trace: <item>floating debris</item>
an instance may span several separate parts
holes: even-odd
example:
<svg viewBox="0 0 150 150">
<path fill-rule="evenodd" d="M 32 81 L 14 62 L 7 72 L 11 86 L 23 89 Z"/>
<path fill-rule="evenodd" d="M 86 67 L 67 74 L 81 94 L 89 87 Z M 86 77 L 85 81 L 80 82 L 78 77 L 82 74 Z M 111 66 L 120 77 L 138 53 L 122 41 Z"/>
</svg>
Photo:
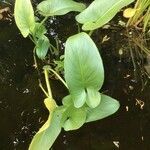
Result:
<svg viewBox="0 0 150 150">
<path fill-rule="evenodd" d="M 113 141 L 113 143 L 118 149 L 119 147 L 119 143 L 120 145 L 119 141 Z"/>
<path fill-rule="evenodd" d="M 140 105 L 140 109 L 144 109 L 143 108 L 145 104 L 142 100 L 136 99 L 136 104 L 134 105 Z"/>
<path fill-rule="evenodd" d="M 106 34 L 103 38 L 101 43 L 107 42 L 110 38 L 110 36 L 109 38 Z"/>
<path fill-rule="evenodd" d="M 25 89 L 23 92 L 24 94 L 28 94 L 29 93 L 29 89 Z"/>
<path fill-rule="evenodd" d="M 126 111 L 128 112 L 129 111 L 129 107 L 127 105 L 126 107 Z"/>
</svg>

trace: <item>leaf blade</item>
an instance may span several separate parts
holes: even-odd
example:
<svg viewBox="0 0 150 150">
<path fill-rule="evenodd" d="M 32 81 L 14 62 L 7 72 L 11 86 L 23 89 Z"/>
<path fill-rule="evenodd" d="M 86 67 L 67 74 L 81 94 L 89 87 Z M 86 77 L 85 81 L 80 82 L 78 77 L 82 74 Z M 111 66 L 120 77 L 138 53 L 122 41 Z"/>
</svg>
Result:
<svg viewBox="0 0 150 150">
<path fill-rule="evenodd" d="M 83 24 L 82 29 L 85 30 L 93 30 L 98 28 L 102 26 L 111 20 L 120 10 L 122 8 L 133 2 L 134 0 L 102 0 L 94 0 L 89 7 L 83 11 L 78 15 L 77 14 L 76 19 L 79 23 Z"/>
<path fill-rule="evenodd" d="M 49 40 L 45 35 L 44 35 L 40 37 L 37 42 L 36 47 L 36 52 L 37 56 L 41 59 L 44 59 L 48 51 L 50 45 Z"/>
<path fill-rule="evenodd" d="M 86 119 L 86 112 L 84 107 L 80 108 L 75 108 L 75 107 L 71 105 L 72 106 L 69 106 L 63 114 L 62 117 L 61 121 L 62 127 L 63 127 L 65 131 L 76 130 L 78 129 L 85 123 Z"/>
<path fill-rule="evenodd" d="M 24 37 L 27 37 L 29 34 L 34 29 L 35 23 L 34 13 L 32 5 L 30 0 L 16 0 L 15 3 L 14 15 L 16 24 L 19 29 Z"/>
<path fill-rule="evenodd" d="M 119 109 L 120 105 L 118 101 L 110 97 L 103 94 L 101 94 L 101 101 L 100 105 L 93 109 L 89 109 L 87 113 L 87 117 L 86 122 L 90 122 L 102 119 L 107 117 L 111 115 L 117 111 Z"/>
<path fill-rule="evenodd" d="M 94 108 L 98 106 L 99 105 L 101 100 L 101 96 L 100 93 L 92 88 L 87 88 L 87 98 L 86 102 L 89 107 L 90 105 L 90 108 Z"/>
<path fill-rule="evenodd" d="M 34 137 L 31 142 L 29 148 L 29 150 L 49 150 L 53 144 L 60 133 L 61 131 L 61 125 L 60 123 L 63 111 L 64 111 L 64 108 L 63 107 L 59 107 L 57 108 L 52 112 L 51 113 L 53 114 L 49 114 L 48 120 L 45 123 L 39 130 Z M 48 97 L 46 100 L 45 98 L 45 102 L 44 100 L 46 106 L 49 111 L 50 111 L 51 107 L 51 105 L 55 104 L 51 101 L 50 100 Z"/>
<path fill-rule="evenodd" d="M 77 102 L 78 100 L 79 95 L 86 95 L 81 93 L 85 92 L 87 88 L 91 87 L 95 90 L 98 91 L 101 87 L 104 81 L 104 70 L 102 60 L 99 54 L 98 50 L 96 46 L 89 36 L 85 33 L 81 33 L 77 34 L 69 38 L 66 43 L 65 54 L 64 65 L 65 77 L 70 93 L 72 96 L 74 100 L 75 105 L 78 109 L 80 107 L 85 103 L 81 103 Z"/>
<path fill-rule="evenodd" d="M 63 15 L 71 11 L 76 11 L 81 12 L 84 8 L 85 10 L 85 5 L 81 3 L 76 2 L 72 0 L 60 0 L 62 1 L 58 0 L 46 0 L 42 2 L 37 6 L 37 8 L 39 11 L 41 15 L 46 16 L 52 16 Z"/>
</svg>

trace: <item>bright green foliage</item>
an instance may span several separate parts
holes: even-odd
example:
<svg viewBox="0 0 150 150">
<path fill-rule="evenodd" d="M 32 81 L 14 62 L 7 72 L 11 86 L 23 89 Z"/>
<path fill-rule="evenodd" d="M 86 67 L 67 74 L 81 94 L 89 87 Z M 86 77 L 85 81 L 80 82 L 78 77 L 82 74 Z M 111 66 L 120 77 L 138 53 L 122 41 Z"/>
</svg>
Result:
<svg viewBox="0 0 150 150">
<path fill-rule="evenodd" d="M 44 16 L 48 16 L 63 15 L 71 11 L 76 11 L 80 12 L 85 9 L 85 5 L 81 3 L 78 3 L 72 0 L 45 0 L 41 2 L 37 7 L 37 10 L 38 8 L 40 14 Z"/>
<path fill-rule="evenodd" d="M 78 34 L 73 36 L 69 38 L 68 39 L 66 43 L 65 54 L 64 65 L 65 75 L 65 79 L 67 83 L 70 93 L 74 102 L 75 107 L 78 108 L 83 106 L 86 101 L 88 105 L 93 108 L 99 105 L 101 99 L 99 94 L 97 93 L 100 89 L 103 83 L 104 79 L 104 73 L 103 64 L 97 48 L 96 46 L 90 37 L 85 33 L 80 33 Z"/>
<path fill-rule="evenodd" d="M 120 105 L 118 101 L 110 97 L 103 94 L 101 94 L 101 102 L 99 106 L 93 109 L 89 108 L 87 113 L 87 117 L 86 122 L 90 122 L 102 119 L 107 117 L 111 115 L 117 111 L 119 109 Z"/>
<path fill-rule="evenodd" d="M 36 134 L 33 139 L 30 145 L 29 150 L 49 150 L 49 149 L 53 144 L 56 139 L 60 133 L 61 132 L 60 119 L 61 121 L 62 112 L 64 111 L 63 107 L 58 107 L 60 108 L 56 108 L 53 112 L 49 112 L 50 114 L 47 121 L 46 122 Z M 50 99 L 48 98 L 45 100 L 45 104 L 48 110 L 50 111 L 51 104 L 50 103 Z"/>
<path fill-rule="evenodd" d="M 16 23 L 23 36 L 26 37 L 29 35 L 30 32 L 31 34 L 35 26 L 34 12 L 32 6 L 31 1 L 29 0 L 16 0 L 15 5 L 15 9 L 14 14 Z"/>
<path fill-rule="evenodd" d="M 87 88 L 87 92 L 86 101 L 87 105 L 91 108 L 94 108 L 98 106 L 101 101 L 101 97 L 100 93 L 93 88 Z"/>
<path fill-rule="evenodd" d="M 135 0 L 94 0 L 89 6 L 89 7 L 82 12 L 80 14 L 76 16 L 76 20 L 80 23 L 83 24 L 82 29 L 85 30 L 93 30 L 98 28 L 102 26 L 111 20 L 116 14 L 116 13 L 120 11 L 120 9 L 134 1 Z"/>
<path fill-rule="evenodd" d="M 53 99 L 48 76 L 48 71 L 52 70 L 49 66 L 44 67 L 45 80 L 46 82 L 48 92 L 41 86 L 42 89 L 47 97 L 45 100 L 45 105 L 49 112 L 49 116 L 46 122 L 35 135 L 30 145 L 29 150 L 49 150 L 60 133 L 62 128 L 67 131 L 77 129 L 81 127 L 84 123 L 93 121 L 101 119 L 106 117 L 116 112 L 119 107 L 119 102 L 110 97 L 99 93 L 104 81 L 104 70 L 102 60 L 100 56 L 99 52 L 95 44 L 92 40 L 88 34 L 83 32 L 72 36 L 67 39 L 66 43 L 64 59 L 64 63 L 59 64 L 59 67 L 64 65 L 64 71 L 66 83 L 59 75 L 57 77 L 62 81 L 69 91 L 69 95 L 62 100 L 63 105 L 58 107 L 56 103 Z M 35 43 L 35 47 L 36 53 L 39 58 L 44 59 L 50 46 L 55 49 L 55 47 L 50 44 L 48 39 L 45 35 L 47 31 L 43 24 L 47 17 L 51 16 L 59 15 L 63 15 L 71 11 L 84 11 L 79 15 L 77 16 L 77 20 L 83 24 L 83 30 L 92 30 L 97 28 L 103 25 L 109 21 L 122 7 L 132 2 L 134 0 L 95 0 L 84 12 L 85 5 L 81 3 L 78 3 L 72 0 L 46 0 L 40 3 L 37 7 L 40 14 L 46 16 L 44 20 L 40 23 L 35 22 L 33 9 L 30 0 L 16 0 L 15 7 L 15 21 L 23 36 L 26 37 L 30 34 L 31 40 Z M 56 71 L 51 71 L 54 73 Z"/>
<path fill-rule="evenodd" d="M 34 38 L 35 37 L 40 38 L 42 36 L 47 33 L 47 31 L 44 25 L 39 23 L 35 23 L 35 27 L 33 31 Z"/>
<path fill-rule="evenodd" d="M 44 59 L 48 51 L 50 45 L 49 40 L 45 35 L 44 35 L 40 37 L 37 42 L 36 47 L 36 52 L 37 56 L 41 59 Z"/>
<path fill-rule="evenodd" d="M 62 116 L 61 122 L 62 126 L 64 129 L 66 131 L 79 129 L 85 122 L 86 120 L 86 111 L 85 107 L 81 108 L 83 107 L 79 108 L 75 108 L 73 105 L 70 105 L 65 111 Z"/>
<path fill-rule="evenodd" d="M 64 60 L 65 64 L 64 66 L 65 72 L 65 76 L 68 86 L 70 93 L 68 96 L 64 97 L 62 102 L 63 106 L 56 107 L 54 102 L 48 98 L 45 100 L 45 104 L 50 113 L 49 118 L 43 126 L 37 133 L 34 137 L 30 145 L 29 150 L 48 150 L 52 145 L 56 139 L 60 132 L 62 127 L 66 131 L 79 129 L 84 123 L 99 120 L 104 118 L 116 112 L 119 107 L 119 103 L 114 99 L 108 96 L 99 93 L 98 91 L 101 87 L 103 83 L 104 77 L 104 73 L 102 61 L 95 45 L 92 41 L 90 37 L 85 33 L 80 33 L 73 36 L 68 39 L 66 43 L 65 56 Z M 81 106 L 81 103 L 82 99 L 85 99 Z M 74 106 L 80 105 L 80 108 Z M 96 61 L 96 63 L 93 62 Z"/>
</svg>

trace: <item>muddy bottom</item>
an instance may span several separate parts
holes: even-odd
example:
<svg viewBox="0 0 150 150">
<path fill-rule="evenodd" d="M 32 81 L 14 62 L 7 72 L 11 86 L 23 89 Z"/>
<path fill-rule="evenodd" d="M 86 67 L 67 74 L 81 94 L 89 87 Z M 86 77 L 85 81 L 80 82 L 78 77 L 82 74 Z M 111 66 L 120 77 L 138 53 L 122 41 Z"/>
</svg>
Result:
<svg viewBox="0 0 150 150">
<path fill-rule="evenodd" d="M 105 72 L 105 82 L 101 92 L 105 93 L 120 101 L 121 106 L 118 112 L 111 116 L 105 119 L 84 125 L 81 129 L 71 132 L 62 132 L 56 141 L 53 147 L 53 150 L 112 150 L 150 150 L 150 85 L 148 79 L 141 76 L 139 69 L 135 73 L 134 71 L 133 64 L 129 54 L 129 50 L 127 44 L 128 40 L 123 35 L 123 29 L 119 28 L 112 28 L 114 29 L 100 30 L 94 33 L 92 37 L 96 42 L 102 56 L 104 62 Z M 13 21 L 0 21 L 0 150 L 27 150 L 33 136 L 46 120 L 48 115 L 48 113 L 43 104 L 44 95 L 38 86 L 38 78 L 37 73 L 33 66 L 33 58 L 32 51 L 34 46 L 29 39 L 23 39 Z M 53 23 L 49 30 L 50 36 L 57 36 L 63 44 L 68 36 L 77 33 L 77 27 L 71 19 L 60 17 L 53 20 Z M 51 80 L 54 98 L 61 104 L 61 98 L 68 94 L 67 92 L 58 80 Z M 101 45 L 102 38 L 107 34 L 111 39 Z M 119 54 L 119 49 L 123 49 L 125 52 L 121 57 Z M 69 23 L 65 26 L 66 21 Z"/>
</svg>

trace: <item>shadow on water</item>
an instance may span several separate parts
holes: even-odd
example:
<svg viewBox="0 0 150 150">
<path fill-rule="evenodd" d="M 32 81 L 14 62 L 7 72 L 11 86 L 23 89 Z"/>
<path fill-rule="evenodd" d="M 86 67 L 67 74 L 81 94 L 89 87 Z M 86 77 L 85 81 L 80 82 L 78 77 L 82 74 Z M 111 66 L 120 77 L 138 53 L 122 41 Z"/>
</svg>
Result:
<svg viewBox="0 0 150 150">
<path fill-rule="evenodd" d="M 132 62 L 129 56 L 120 58 L 118 51 L 120 48 L 124 48 L 128 49 L 126 45 L 127 41 L 122 34 L 122 29 L 112 29 L 110 30 L 101 30 L 96 32 L 93 36 L 100 50 L 105 66 L 105 82 L 102 91 L 115 98 L 120 101 L 121 107 L 117 113 L 103 120 L 84 125 L 81 129 L 71 132 L 63 132 L 56 141 L 53 147 L 53 150 L 84 150 L 82 149 L 91 150 L 115 150 L 119 149 L 124 150 L 150 150 L 150 145 L 149 141 L 150 137 L 150 91 L 149 93 L 150 87 L 148 83 L 142 91 L 141 81 L 135 82 Z M 0 24 L 0 150 L 26 150 L 33 136 L 41 125 L 43 124 L 47 117 L 47 110 L 45 110 L 43 103 L 44 96 L 38 86 L 37 78 L 37 73 L 33 66 L 33 58 L 32 53 L 33 45 L 29 39 L 23 39 L 13 21 L 11 23 L 1 21 Z M 69 25 L 65 25 L 66 21 L 68 21 L 68 16 L 56 18 L 49 29 L 50 33 L 55 33 L 62 42 L 65 42 L 66 38 L 77 31 L 76 25 L 72 21 L 71 15 L 70 13 Z M 60 84 L 60 82 L 53 80 L 52 85 L 54 98 L 60 101 L 62 97 L 66 95 L 66 90 Z M 110 35 L 110 40 L 102 44 L 100 43 L 102 38 L 106 34 Z"/>
</svg>

